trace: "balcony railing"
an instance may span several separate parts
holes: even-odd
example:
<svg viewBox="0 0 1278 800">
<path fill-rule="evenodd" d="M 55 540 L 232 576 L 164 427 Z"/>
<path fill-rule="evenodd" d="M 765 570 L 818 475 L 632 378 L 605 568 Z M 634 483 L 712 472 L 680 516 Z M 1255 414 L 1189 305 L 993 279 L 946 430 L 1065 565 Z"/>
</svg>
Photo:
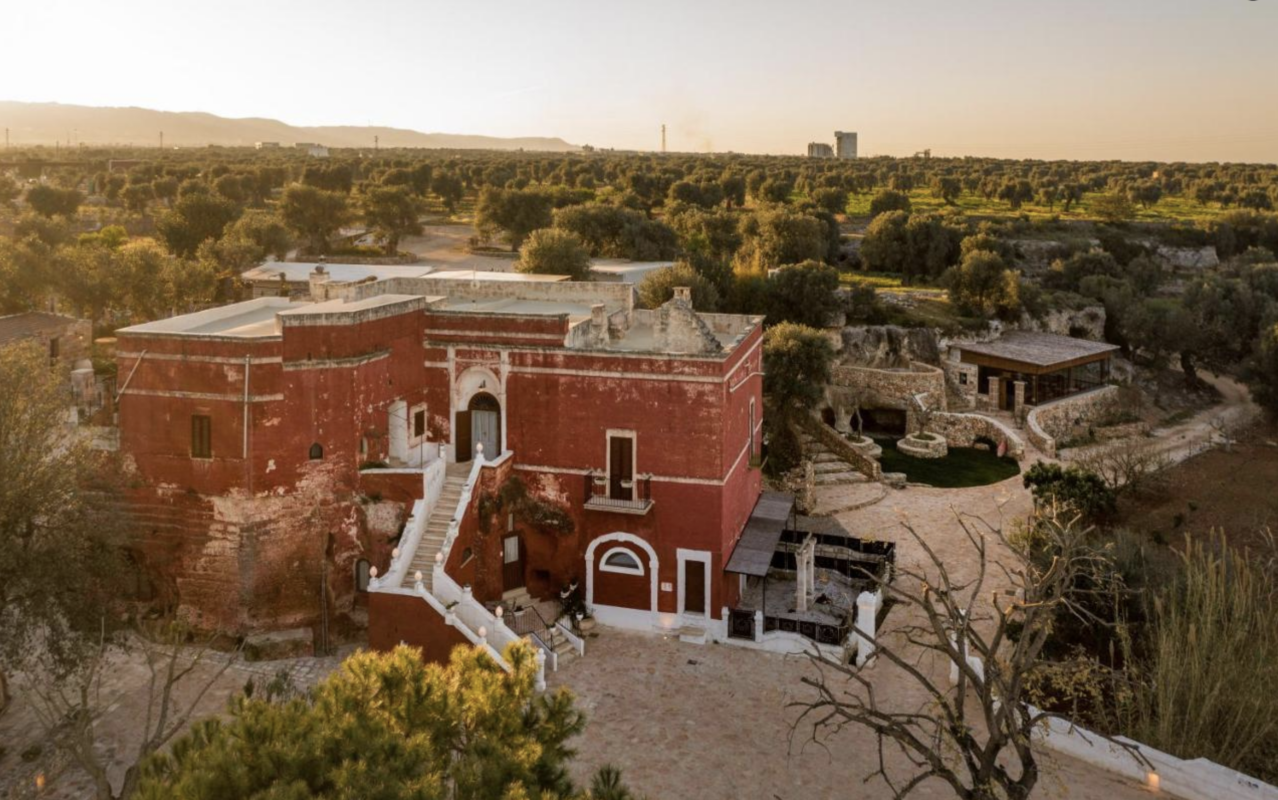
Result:
<svg viewBox="0 0 1278 800">
<path fill-rule="evenodd" d="M 585 484 L 585 509 L 634 514 L 645 514 L 652 508 L 651 491 L 651 475 L 642 476 L 634 480 L 631 488 L 632 498 L 615 498 L 609 496 L 607 483 L 599 480 L 604 474 L 600 472 L 584 475 Z"/>
</svg>

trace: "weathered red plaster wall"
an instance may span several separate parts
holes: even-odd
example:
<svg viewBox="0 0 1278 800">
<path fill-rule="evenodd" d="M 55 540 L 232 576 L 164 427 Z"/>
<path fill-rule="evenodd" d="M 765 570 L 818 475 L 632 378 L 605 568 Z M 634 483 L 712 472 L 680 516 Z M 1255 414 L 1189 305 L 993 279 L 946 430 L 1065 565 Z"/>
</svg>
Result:
<svg viewBox="0 0 1278 800">
<path fill-rule="evenodd" d="M 405 595 L 378 593 L 369 593 L 369 645 L 372 650 L 387 652 L 402 643 L 420 648 L 424 661 L 446 663 L 454 647 L 470 645 L 464 636 L 452 627 L 421 598 Z"/>
<path fill-rule="evenodd" d="M 594 556 L 594 564 L 597 570 L 602 561 L 604 554 L 616 547 L 621 547 L 631 552 L 644 568 L 644 575 L 640 576 L 608 572 L 597 572 L 594 587 L 594 601 L 599 604 L 646 610 L 651 609 L 651 579 L 648 555 L 640 549 L 624 542 L 610 542 L 598 547 Z"/>
</svg>

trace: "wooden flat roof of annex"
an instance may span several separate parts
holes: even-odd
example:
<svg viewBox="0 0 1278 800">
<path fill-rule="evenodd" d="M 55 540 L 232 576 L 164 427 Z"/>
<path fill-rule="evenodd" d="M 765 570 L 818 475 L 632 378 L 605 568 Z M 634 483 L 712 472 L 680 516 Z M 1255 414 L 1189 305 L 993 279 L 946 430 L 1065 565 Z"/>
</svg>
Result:
<svg viewBox="0 0 1278 800">
<path fill-rule="evenodd" d="M 1116 345 L 1047 333 L 1024 331 L 1012 331 L 991 342 L 977 343 L 964 343 L 956 345 L 962 355 L 962 362 L 998 368 L 1013 369 L 1032 374 L 1053 372 L 1109 358 L 1119 349 Z"/>
</svg>

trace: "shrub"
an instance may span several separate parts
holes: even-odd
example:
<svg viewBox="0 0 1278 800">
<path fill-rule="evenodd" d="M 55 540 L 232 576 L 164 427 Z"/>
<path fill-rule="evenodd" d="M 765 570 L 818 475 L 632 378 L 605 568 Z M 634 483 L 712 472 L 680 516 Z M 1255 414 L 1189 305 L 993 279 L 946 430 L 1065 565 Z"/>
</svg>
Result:
<svg viewBox="0 0 1278 800">
<path fill-rule="evenodd" d="M 1278 679 L 1278 590 L 1272 574 L 1256 564 L 1251 554 L 1230 548 L 1222 537 L 1212 542 L 1185 540 L 1182 577 L 1156 601 L 1148 638 L 1149 660 L 1139 705 L 1139 721 L 1130 735 L 1150 745 L 1184 758 L 1203 757 L 1270 781 L 1278 777 L 1278 694 L 1272 690 Z"/>
<path fill-rule="evenodd" d="M 892 211 L 901 211 L 908 214 L 911 210 L 911 203 L 908 195 L 902 192 L 893 190 L 884 190 L 876 195 L 872 200 L 870 206 L 870 214 L 873 218 L 880 214 Z"/>
<path fill-rule="evenodd" d="M 575 233 L 553 228 L 543 228 L 532 232 L 524 243 L 516 267 L 519 272 L 540 274 L 567 275 L 574 281 L 585 281 L 590 279 L 590 257 L 580 238 Z"/>
<path fill-rule="evenodd" d="M 1062 509 L 1076 513 L 1088 520 L 1095 520 L 1113 515 L 1116 510 L 1116 494 L 1100 475 L 1078 466 L 1063 467 L 1059 464 L 1039 461 L 1023 474 L 1023 485 L 1031 491 L 1037 505 L 1054 505 Z"/>
<path fill-rule="evenodd" d="M 685 262 L 680 262 L 673 266 L 653 271 L 643 278 L 637 288 L 639 302 L 644 308 L 655 309 L 672 299 L 675 287 L 687 287 L 691 288 L 693 307 L 698 310 L 712 312 L 718 309 L 720 302 L 720 295 L 714 284 Z"/>
</svg>

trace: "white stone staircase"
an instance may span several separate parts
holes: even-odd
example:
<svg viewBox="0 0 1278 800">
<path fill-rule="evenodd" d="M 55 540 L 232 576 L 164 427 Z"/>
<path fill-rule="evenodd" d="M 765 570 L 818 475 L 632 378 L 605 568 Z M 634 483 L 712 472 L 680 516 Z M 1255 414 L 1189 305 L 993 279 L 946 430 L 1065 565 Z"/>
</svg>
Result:
<svg viewBox="0 0 1278 800">
<path fill-rule="evenodd" d="M 427 520 L 426 527 L 405 575 L 403 584 L 404 588 L 413 588 L 415 581 L 415 575 L 419 570 L 422 574 L 424 587 L 428 591 L 433 591 L 433 574 L 436 554 L 440 552 L 451 522 L 458 512 L 458 505 L 465 483 L 466 475 L 455 470 L 450 465 L 439 499 Z"/>
</svg>

